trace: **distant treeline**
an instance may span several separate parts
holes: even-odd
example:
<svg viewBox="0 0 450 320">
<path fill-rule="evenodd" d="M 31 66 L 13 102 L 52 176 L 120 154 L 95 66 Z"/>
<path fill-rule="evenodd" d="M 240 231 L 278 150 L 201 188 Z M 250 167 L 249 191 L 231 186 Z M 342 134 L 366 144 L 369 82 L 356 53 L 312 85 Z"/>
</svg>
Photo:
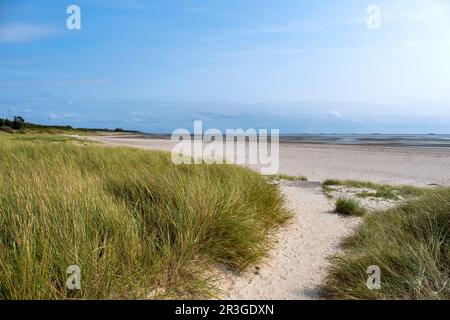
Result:
<svg viewBox="0 0 450 320">
<path fill-rule="evenodd" d="M 115 130 L 104 128 L 74 128 L 68 125 L 64 126 L 52 125 L 43 125 L 26 122 L 24 118 L 20 116 L 15 116 L 12 120 L 5 118 L 0 118 L 0 131 L 11 132 L 15 130 L 31 130 L 40 131 L 38 130 L 46 131 L 50 130 L 71 131 L 79 131 L 88 132 L 95 131 L 118 132 L 137 133 L 141 133 L 140 131 L 132 130 L 126 130 L 119 128 L 113 129 Z"/>
</svg>

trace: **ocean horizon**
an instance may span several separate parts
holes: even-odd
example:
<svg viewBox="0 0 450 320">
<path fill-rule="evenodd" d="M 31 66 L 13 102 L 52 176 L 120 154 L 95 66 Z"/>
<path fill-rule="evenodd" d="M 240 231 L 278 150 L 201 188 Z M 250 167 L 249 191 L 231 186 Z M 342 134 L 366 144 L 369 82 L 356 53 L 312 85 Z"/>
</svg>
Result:
<svg viewBox="0 0 450 320">
<path fill-rule="evenodd" d="M 450 148 L 450 134 L 383 134 L 379 133 L 369 134 L 360 134 L 356 133 L 352 134 L 313 134 L 303 133 L 301 134 L 280 134 L 280 143 L 287 143 L 319 144 L 330 145 L 349 145 L 372 146 L 397 147 L 437 148 Z M 142 138 L 155 139 L 161 138 L 164 139 L 170 139 L 171 135 L 170 133 L 142 133 Z"/>
</svg>

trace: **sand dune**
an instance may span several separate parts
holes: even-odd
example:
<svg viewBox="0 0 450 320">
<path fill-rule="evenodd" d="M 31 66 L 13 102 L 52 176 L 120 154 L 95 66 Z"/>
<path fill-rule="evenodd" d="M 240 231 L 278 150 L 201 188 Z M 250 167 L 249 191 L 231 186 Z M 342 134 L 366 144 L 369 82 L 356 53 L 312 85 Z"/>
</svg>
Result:
<svg viewBox="0 0 450 320">
<path fill-rule="evenodd" d="M 360 222 L 359 218 L 347 218 L 331 213 L 333 209 L 332 202 L 324 195 L 319 181 L 330 178 L 368 180 L 382 183 L 422 185 L 435 184 L 450 185 L 450 150 L 440 149 L 431 149 L 354 146 L 320 145 L 311 145 L 295 143 L 280 143 L 280 173 L 292 175 L 304 175 L 317 182 L 280 182 L 280 188 L 295 216 L 289 225 L 283 228 L 275 237 L 277 241 L 267 258 L 257 266 L 241 275 L 225 273 L 218 285 L 223 292 L 222 298 L 229 299 L 316 299 L 320 298 L 319 288 L 325 276 L 325 270 L 328 264 L 327 258 L 340 250 L 339 243 Z M 172 146 L 169 140 L 116 137 L 95 137 L 94 140 L 101 141 L 111 145 L 121 145 L 170 151 Z"/>
</svg>

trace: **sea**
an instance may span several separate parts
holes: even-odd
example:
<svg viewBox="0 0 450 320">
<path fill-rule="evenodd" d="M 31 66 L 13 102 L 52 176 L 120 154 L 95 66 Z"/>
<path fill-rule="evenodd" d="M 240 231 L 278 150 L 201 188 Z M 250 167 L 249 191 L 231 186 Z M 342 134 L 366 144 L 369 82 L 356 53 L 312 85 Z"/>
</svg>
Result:
<svg viewBox="0 0 450 320">
<path fill-rule="evenodd" d="M 289 143 L 319 144 L 332 145 L 350 145 L 373 146 L 396 147 L 434 148 L 450 148 L 450 134 L 280 134 L 280 142 Z M 147 133 L 141 136 L 142 138 L 153 139 L 170 139 L 170 134 L 151 134 Z"/>
<path fill-rule="evenodd" d="M 292 134 L 290 135 L 280 135 L 280 141 L 283 142 L 318 144 L 349 145 L 381 146 L 402 147 L 438 148 L 450 148 L 450 134 L 446 135 L 442 134 Z"/>
</svg>

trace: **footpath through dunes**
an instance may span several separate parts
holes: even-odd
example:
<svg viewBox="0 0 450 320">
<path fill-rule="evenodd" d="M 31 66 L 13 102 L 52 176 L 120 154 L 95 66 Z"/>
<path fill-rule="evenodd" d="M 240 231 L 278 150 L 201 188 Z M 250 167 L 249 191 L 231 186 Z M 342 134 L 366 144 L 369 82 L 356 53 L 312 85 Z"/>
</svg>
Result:
<svg viewBox="0 0 450 320">
<path fill-rule="evenodd" d="M 291 223 L 281 229 L 276 236 L 276 243 L 265 260 L 238 276 L 228 271 L 220 284 L 224 299 L 320 299 L 320 288 L 326 275 L 326 269 L 329 264 L 327 258 L 340 250 L 340 241 L 350 233 L 360 220 L 354 217 L 345 217 L 332 213 L 333 209 L 332 202 L 324 195 L 320 183 L 310 182 L 284 182 L 280 182 L 280 187 L 288 202 L 289 207 L 294 214 Z"/>
<path fill-rule="evenodd" d="M 333 204 L 324 193 L 320 182 L 280 181 L 279 186 L 287 201 L 289 207 L 294 214 L 289 224 L 274 234 L 275 242 L 267 258 L 239 275 L 234 274 L 228 271 L 220 275 L 220 279 L 216 285 L 223 299 L 320 299 L 320 288 L 326 275 L 326 269 L 329 264 L 327 258 L 340 250 L 340 241 L 349 234 L 360 220 L 354 217 L 343 217 L 333 213 Z M 170 150 L 170 141 L 120 137 L 101 137 L 94 139 L 108 144 L 130 146 L 147 149 Z"/>
<path fill-rule="evenodd" d="M 319 183 L 292 182 L 282 181 L 280 188 L 294 214 L 290 224 L 277 231 L 274 237 L 276 241 L 264 260 L 239 275 L 221 271 L 219 280 L 216 284 L 224 299 L 319 299 L 321 286 L 326 276 L 326 270 L 329 265 L 327 258 L 339 253 L 342 240 L 351 233 L 361 220 L 355 217 L 344 217 L 333 213 L 333 203 L 325 196 Z M 428 149 L 413 148 L 319 145 L 307 145 L 295 143 L 280 143 L 280 173 L 293 176 L 306 175 L 310 180 L 319 181 L 330 178 L 359 180 L 392 184 L 408 184 L 417 186 L 436 185 L 450 185 L 450 172 L 447 168 L 450 162 L 450 149 L 426 148 Z M 170 151 L 172 146 L 170 140 L 117 137 L 92 138 L 110 145 L 133 146 L 148 149 L 159 149 Z"/>
</svg>

